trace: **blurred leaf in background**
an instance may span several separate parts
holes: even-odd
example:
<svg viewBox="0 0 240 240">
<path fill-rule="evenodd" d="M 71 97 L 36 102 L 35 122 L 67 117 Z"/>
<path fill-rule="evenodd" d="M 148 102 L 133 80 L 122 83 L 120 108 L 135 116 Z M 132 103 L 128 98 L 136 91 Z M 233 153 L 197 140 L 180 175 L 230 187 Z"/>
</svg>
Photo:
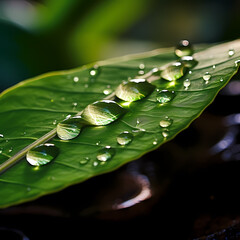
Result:
<svg viewBox="0 0 240 240">
<path fill-rule="evenodd" d="M 125 55 L 131 53 L 147 51 L 160 47 L 175 45 L 181 39 L 187 38 L 193 43 L 209 43 L 226 41 L 239 38 L 240 26 L 240 18 L 238 12 L 240 2 L 236 0 L 202 0 L 195 1 L 185 0 L 184 2 L 176 0 L 0 0 L 0 91 L 22 80 L 50 71 L 73 68 L 91 62 L 112 57 Z"/>
<path fill-rule="evenodd" d="M 48 0 L 36 1 L 14 0 L 5 0 L 0 3 L 0 32 L 1 36 L 0 41 L 0 91 L 24 79 L 49 71 L 71 68 L 99 59 L 106 45 L 113 41 L 149 10 L 147 7 L 151 1 L 147 0 L 64 0 Z"/>
</svg>

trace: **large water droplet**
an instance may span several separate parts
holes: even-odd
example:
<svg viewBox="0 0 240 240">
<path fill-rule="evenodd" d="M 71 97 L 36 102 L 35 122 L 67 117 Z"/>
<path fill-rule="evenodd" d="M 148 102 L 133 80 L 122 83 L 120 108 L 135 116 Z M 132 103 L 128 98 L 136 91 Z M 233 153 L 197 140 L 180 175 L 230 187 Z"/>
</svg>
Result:
<svg viewBox="0 0 240 240">
<path fill-rule="evenodd" d="M 171 81 L 172 81 L 176 80 L 180 78 L 186 73 L 187 69 L 184 64 L 183 64 L 180 62 L 176 62 L 166 67 L 161 73 L 161 77 L 166 80 Z"/>
<path fill-rule="evenodd" d="M 211 77 L 211 74 L 208 72 L 207 72 L 202 76 L 204 77 L 202 77 L 206 84 L 208 83 Z"/>
<path fill-rule="evenodd" d="M 0 138 L 4 138 L 4 135 L 2 134 L 0 134 Z"/>
<path fill-rule="evenodd" d="M 79 80 L 79 79 L 76 75 L 73 79 L 73 80 L 76 84 Z"/>
<path fill-rule="evenodd" d="M 126 111 L 125 109 L 124 109 L 118 104 L 114 101 L 108 100 L 101 100 L 103 101 L 98 101 L 94 103 L 89 105 L 83 110 L 82 117 L 88 124 L 89 125 L 106 125 L 120 118 Z"/>
<path fill-rule="evenodd" d="M 117 140 L 118 144 L 123 145 L 127 145 L 131 143 L 133 139 L 133 134 L 128 132 L 129 131 L 125 131 L 121 133 L 117 136 Z"/>
<path fill-rule="evenodd" d="M 173 120 L 166 116 L 166 117 L 159 122 L 160 127 L 165 128 L 171 126 L 173 122 Z"/>
<path fill-rule="evenodd" d="M 233 63 L 235 63 L 235 67 L 238 67 L 240 64 L 240 60 L 237 60 Z"/>
<path fill-rule="evenodd" d="M 233 49 L 229 49 L 228 53 L 229 57 L 231 57 L 235 54 L 235 50 Z"/>
<path fill-rule="evenodd" d="M 181 40 L 176 47 L 175 52 L 175 53 L 177 57 L 190 56 L 193 54 L 193 49 L 189 41 L 187 40 Z"/>
<path fill-rule="evenodd" d="M 77 116 L 70 118 L 66 119 L 60 123 L 58 123 L 57 128 L 57 134 L 60 139 L 65 140 L 69 140 L 77 137 L 80 133 L 82 126 L 83 128 L 84 123 L 81 117 L 82 116 Z"/>
<path fill-rule="evenodd" d="M 175 97 L 175 93 L 174 91 L 164 90 L 160 90 L 162 91 L 158 91 L 157 98 L 156 98 L 158 102 L 163 103 L 169 102 Z"/>
<path fill-rule="evenodd" d="M 185 67 L 190 68 L 196 67 L 195 66 L 199 63 L 191 56 L 183 56 L 180 60 L 181 63 L 185 65 Z"/>
<path fill-rule="evenodd" d="M 56 158 L 59 152 L 59 150 L 54 144 L 46 143 L 44 144 L 42 144 L 28 151 L 26 158 L 29 163 L 34 166 L 41 166 L 46 164 L 50 162 L 55 158 Z"/>
<path fill-rule="evenodd" d="M 116 90 L 116 95 L 119 99 L 130 102 L 136 101 L 141 99 L 151 94 L 155 87 L 155 86 L 151 84 L 144 79 L 132 79 L 127 82 L 125 82 L 119 85 Z"/>
<path fill-rule="evenodd" d="M 106 147 L 98 151 L 97 158 L 97 160 L 105 163 L 105 162 L 110 160 L 114 155 L 115 154 L 115 150 L 109 146 L 106 146 Z"/>
</svg>

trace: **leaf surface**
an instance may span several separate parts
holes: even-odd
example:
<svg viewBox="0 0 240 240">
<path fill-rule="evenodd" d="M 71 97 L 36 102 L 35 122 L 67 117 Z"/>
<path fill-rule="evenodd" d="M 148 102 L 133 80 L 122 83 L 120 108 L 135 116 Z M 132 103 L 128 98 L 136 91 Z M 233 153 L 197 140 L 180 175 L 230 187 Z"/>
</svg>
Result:
<svg viewBox="0 0 240 240">
<path fill-rule="evenodd" d="M 160 90 L 174 90 L 176 95 L 172 101 L 162 104 L 156 101 L 157 94 L 156 90 L 149 96 L 139 101 L 133 102 L 127 107 L 127 113 L 114 123 L 105 126 L 93 127 L 86 127 L 76 139 L 64 141 L 56 137 L 51 140 L 61 151 L 56 159 L 47 165 L 37 168 L 32 166 L 24 159 L 0 175 L 0 207 L 5 207 L 31 200 L 46 194 L 58 191 L 70 185 L 82 182 L 92 177 L 115 169 L 130 161 L 137 159 L 146 153 L 155 149 L 165 142 L 171 139 L 188 126 L 214 99 L 216 95 L 227 83 L 237 71 L 239 66 L 234 63 L 240 58 L 240 39 L 232 42 L 217 45 L 200 51 L 194 54 L 194 58 L 198 61 L 198 65 L 183 77 L 174 82 L 170 82 L 162 79 L 157 80 L 152 83 Z M 145 73 L 156 67 L 160 67 L 177 60 L 173 53 L 173 48 L 156 50 L 151 52 L 99 62 L 99 73 L 94 77 L 90 76 L 89 71 L 93 66 L 91 65 L 72 70 L 45 74 L 23 82 L 7 90 L 0 95 L 0 164 L 51 130 L 69 114 L 74 115 L 81 111 L 89 104 L 106 97 L 106 92 L 114 91 L 123 80 L 137 76 L 139 71 L 139 64 L 145 64 Z M 95 166 L 98 151 L 106 146 L 110 146 L 114 149 L 115 153 L 111 160 L 102 165 Z M 120 146 L 115 138 L 124 131 L 131 132 L 134 136 L 132 142 L 125 146 Z M 172 124 L 165 129 L 160 126 L 159 122 L 167 117 L 172 120 Z M 207 71 L 212 75 L 207 85 L 202 77 Z M 190 80 L 190 85 L 186 91 L 183 84 L 186 79 Z M 228 54 L 229 49 L 234 49 L 235 53 L 231 58 Z M 82 160 L 88 159 L 87 163 L 81 164 Z"/>
</svg>

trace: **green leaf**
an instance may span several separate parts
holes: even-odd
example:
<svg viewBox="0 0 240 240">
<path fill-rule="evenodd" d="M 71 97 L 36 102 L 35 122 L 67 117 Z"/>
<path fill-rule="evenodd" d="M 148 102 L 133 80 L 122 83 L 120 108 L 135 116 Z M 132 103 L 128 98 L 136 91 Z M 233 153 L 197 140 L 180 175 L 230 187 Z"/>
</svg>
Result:
<svg viewBox="0 0 240 240">
<path fill-rule="evenodd" d="M 235 62 L 240 58 L 240 40 L 218 45 L 202 50 L 195 54 L 194 58 L 198 61 L 198 65 L 183 77 L 175 81 L 168 81 L 161 79 L 152 82 L 160 91 L 155 90 L 147 97 L 124 106 L 128 112 L 118 120 L 106 126 L 90 126 L 83 129 L 77 138 L 70 140 L 61 140 L 56 136 L 49 142 L 54 143 L 60 150 L 59 155 L 51 163 L 37 168 L 32 166 L 24 159 L 0 175 L 0 207 L 5 207 L 34 199 L 43 195 L 58 191 L 72 184 L 79 183 L 96 175 L 112 171 L 126 163 L 140 157 L 144 154 L 157 148 L 165 142 L 171 139 L 188 126 L 213 100 L 216 95 L 227 83 L 238 70 L 238 66 Z M 99 62 L 98 74 L 88 74 L 93 66 L 84 66 L 78 69 L 46 74 L 21 83 L 7 90 L 0 95 L 0 163 L 4 162 L 9 158 L 39 138 L 38 144 L 42 143 L 41 138 L 44 134 L 46 139 L 55 135 L 56 124 L 65 119 L 68 114 L 74 115 L 80 112 L 88 105 L 98 100 L 107 99 L 105 94 L 115 90 L 123 80 L 136 77 L 139 71 L 139 66 L 145 65 L 145 73 L 156 67 L 161 67 L 176 60 L 173 52 L 173 48 L 157 50 L 147 53 Z M 175 91 L 175 97 L 170 102 L 158 102 L 159 93 L 167 94 L 161 90 Z M 130 141 L 126 140 L 127 144 L 119 145 L 119 134 L 130 133 Z M 207 71 L 212 76 L 207 83 L 203 80 L 203 76 Z M 98 164 L 97 159 L 110 158 L 105 164 Z M 229 49 L 235 49 L 235 54 L 230 57 L 228 53 Z M 187 89 L 184 85 L 186 78 L 191 82 Z M 125 134 L 120 137 L 125 138 Z"/>
</svg>

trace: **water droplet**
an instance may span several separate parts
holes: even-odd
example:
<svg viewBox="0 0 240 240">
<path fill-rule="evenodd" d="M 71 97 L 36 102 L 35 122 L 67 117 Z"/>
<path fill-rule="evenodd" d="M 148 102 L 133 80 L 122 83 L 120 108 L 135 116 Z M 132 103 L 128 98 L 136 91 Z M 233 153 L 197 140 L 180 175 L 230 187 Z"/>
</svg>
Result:
<svg viewBox="0 0 240 240">
<path fill-rule="evenodd" d="M 139 65 L 139 69 L 144 70 L 145 69 L 145 65 L 146 64 L 142 63 L 140 64 Z"/>
<path fill-rule="evenodd" d="M 90 69 L 89 74 L 91 77 L 95 77 L 100 73 L 100 69 L 98 65 L 95 65 L 94 67 Z"/>
<path fill-rule="evenodd" d="M 96 144 L 97 146 L 100 145 L 101 141 L 97 141 Z"/>
<path fill-rule="evenodd" d="M 124 109 L 118 104 L 114 101 L 108 100 L 102 100 L 93 103 L 89 105 L 83 110 L 82 117 L 89 125 L 106 125 L 120 118 L 126 111 L 125 109 Z"/>
<path fill-rule="evenodd" d="M 153 139 L 155 140 L 151 143 L 154 145 L 157 145 L 158 143 L 158 139 Z"/>
<path fill-rule="evenodd" d="M 170 101 L 175 97 L 175 93 L 174 91 L 164 90 L 160 90 L 162 91 L 158 91 L 157 98 L 156 98 L 158 102 L 163 103 L 165 103 Z"/>
<path fill-rule="evenodd" d="M 59 150 L 54 144 L 46 143 L 44 144 L 42 144 L 28 151 L 26 158 L 29 163 L 34 166 L 41 166 L 46 164 L 52 161 L 58 155 L 59 151 Z"/>
<path fill-rule="evenodd" d="M 3 151 L 3 150 L 1 147 L 0 151 L 0 155 Z"/>
<path fill-rule="evenodd" d="M 127 145 L 131 143 L 133 139 L 133 134 L 132 134 L 127 131 L 125 131 L 121 133 L 117 136 L 117 140 L 118 144 L 123 145 Z"/>
<path fill-rule="evenodd" d="M 183 84 L 185 88 L 185 90 L 189 90 L 188 89 L 191 84 L 189 79 L 185 79 L 187 80 L 184 80 Z"/>
<path fill-rule="evenodd" d="M 13 149 L 12 146 L 8 151 L 10 154 L 13 150 Z"/>
<path fill-rule="evenodd" d="M 56 125 L 57 124 L 57 120 L 54 120 L 53 123 L 53 125 Z"/>
<path fill-rule="evenodd" d="M 165 128 L 171 126 L 173 122 L 173 120 L 166 116 L 164 119 L 159 122 L 160 127 Z"/>
<path fill-rule="evenodd" d="M 191 56 L 183 56 L 180 60 L 181 63 L 185 65 L 185 67 L 190 68 L 196 67 L 195 66 L 199 63 Z"/>
<path fill-rule="evenodd" d="M 75 107 L 79 104 L 76 102 L 74 102 L 72 103 L 73 107 Z"/>
<path fill-rule="evenodd" d="M 75 76 L 73 79 L 73 80 L 76 84 L 79 80 L 79 77 Z"/>
<path fill-rule="evenodd" d="M 212 68 L 215 69 L 216 67 L 216 65 L 213 65 Z"/>
<path fill-rule="evenodd" d="M 206 84 L 207 84 L 211 77 L 211 74 L 208 72 L 207 72 L 202 76 L 204 77 L 202 77 Z"/>
<path fill-rule="evenodd" d="M 192 71 L 191 70 L 187 73 L 192 74 Z"/>
<path fill-rule="evenodd" d="M 90 86 L 88 84 L 84 84 L 84 87 L 87 88 Z"/>
<path fill-rule="evenodd" d="M 161 77 L 166 80 L 171 81 L 172 81 L 176 80 L 180 78 L 186 73 L 187 69 L 184 64 L 183 64 L 180 62 L 176 62 L 166 67 L 161 73 Z"/>
<path fill-rule="evenodd" d="M 4 138 L 4 135 L 2 134 L 0 134 L 0 138 Z"/>
<path fill-rule="evenodd" d="M 220 82 L 223 82 L 224 81 L 223 78 L 220 78 Z"/>
<path fill-rule="evenodd" d="M 141 99 L 151 94 L 155 87 L 155 86 L 151 84 L 144 79 L 132 79 L 127 82 L 125 82 L 119 85 L 116 90 L 116 95 L 119 99 L 130 102 L 136 101 Z"/>
<path fill-rule="evenodd" d="M 166 138 L 169 136 L 169 132 L 166 128 L 162 133 L 162 135 L 165 139 Z"/>
<path fill-rule="evenodd" d="M 144 75 L 145 71 L 144 73 L 144 70 L 139 70 L 138 73 L 140 75 Z"/>
<path fill-rule="evenodd" d="M 235 63 L 235 67 L 238 67 L 240 64 L 240 60 L 237 60 L 233 63 Z"/>
<path fill-rule="evenodd" d="M 235 50 L 233 49 L 229 49 L 228 53 L 229 57 L 231 57 L 235 54 Z"/>
<path fill-rule="evenodd" d="M 106 95 L 108 95 L 112 93 L 114 91 L 111 89 L 107 89 L 103 90 L 103 93 Z"/>
<path fill-rule="evenodd" d="M 106 147 L 98 151 L 97 158 L 98 161 L 105 162 L 111 160 L 115 153 L 115 150 L 109 146 L 106 146 Z"/>
<path fill-rule="evenodd" d="M 81 160 L 80 161 L 79 163 L 82 165 L 83 165 L 87 164 L 90 160 L 90 158 L 89 157 L 85 157 Z"/>
<path fill-rule="evenodd" d="M 58 122 L 57 129 L 57 134 L 60 139 L 65 140 L 69 140 L 75 138 L 79 135 L 84 124 L 84 122 L 81 117 L 82 116 L 76 116 L 74 117 L 65 119 L 65 120 L 59 123 Z"/>
<path fill-rule="evenodd" d="M 193 49 L 189 41 L 187 40 L 181 40 L 176 47 L 175 52 L 175 53 L 177 57 L 190 56 L 193 54 Z"/>
</svg>

